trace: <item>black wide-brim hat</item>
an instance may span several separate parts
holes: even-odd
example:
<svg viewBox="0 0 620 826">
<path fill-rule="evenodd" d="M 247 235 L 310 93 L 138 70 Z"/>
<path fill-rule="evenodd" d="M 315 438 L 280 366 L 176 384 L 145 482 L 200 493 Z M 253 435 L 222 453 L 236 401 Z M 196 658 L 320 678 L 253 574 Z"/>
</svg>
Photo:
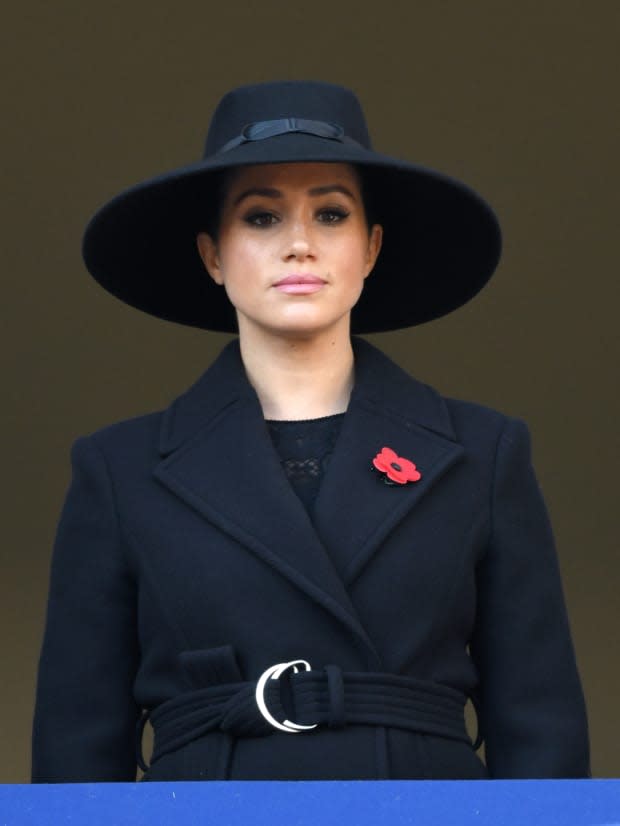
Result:
<svg viewBox="0 0 620 826">
<path fill-rule="evenodd" d="M 339 162 L 357 165 L 361 173 L 366 198 L 370 199 L 373 219 L 384 226 L 383 248 L 352 315 L 352 332 L 360 333 L 382 332 L 415 325 L 445 315 L 470 300 L 489 280 L 500 258 L 501 236 L 497 219 L 488 204 L 468 186 L 433 170 L 373 152 L 361 106 L 351 90 L 327 83 L 288 81 L 238 87 L 224 96 L 213 115 L 202 160 L 138 184 L 116 196 L 96 213 L 86 228 L 82 251 L 88 270 L 105 289 L 128 304 L 160 318 L 215 331 L 236 332 L 236 315 L 224 292 L 206 273 L 196 247 L 196 234 L 202 231 L 218 197 L 217 172 L 254 164 L 302 162 Z"/>
</svg>

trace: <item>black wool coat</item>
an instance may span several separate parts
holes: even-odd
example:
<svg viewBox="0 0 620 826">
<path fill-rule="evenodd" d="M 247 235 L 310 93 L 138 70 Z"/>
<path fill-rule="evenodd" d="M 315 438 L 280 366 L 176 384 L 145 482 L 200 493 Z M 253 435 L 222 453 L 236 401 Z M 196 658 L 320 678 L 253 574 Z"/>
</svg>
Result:
<svg viewBox="0 0 620 826">
<path fill-rule="evenodd" d="M 564 777 L 588 775 L 587 725 L 549 522 L 530 462 L 528 433 L 523 423 L 483 407 L 447 399 L 415 380 L 369 344 L 355 340 L 355 388 L 310 519 L 282 471 L 255 394 L 245 376 L 237 342 L 230 344 L 200 379 L 165 411 L 118 424 L 75 442 L 74 474 L 60 523 L 54 554 L 46 628 L 40 664 L 33 742 L 33 779 L 40 782 L 135 779 L 135 724 L 143 709 L 155 710 L 156 755 L 146 779 L 275 779 Z M 269 666 L 302 658 L 317 672 L 332 664 L 349 674 L 407 675 L 458 698 L 474 698 L 486 752 L 486 770 L 468 740 L 390 724 L 348 723 L 346 703 L 338 722 L 298 734 L 277 731 L 265 722 L 262 731 L 205 725 L 205 697 L 236 683 L 252 685 Z M 407 485 L 387 486 L 371 468 L 372 458 L 386 445 L 416 464 L 423 478 Z M 158 710 L 175 698 L 197 700 L 184 719 L 185 735 L 175 739 L 175 719 L 158 753 Z M 250 690 L 247 708 L 256 709 Z"/>
</svg>

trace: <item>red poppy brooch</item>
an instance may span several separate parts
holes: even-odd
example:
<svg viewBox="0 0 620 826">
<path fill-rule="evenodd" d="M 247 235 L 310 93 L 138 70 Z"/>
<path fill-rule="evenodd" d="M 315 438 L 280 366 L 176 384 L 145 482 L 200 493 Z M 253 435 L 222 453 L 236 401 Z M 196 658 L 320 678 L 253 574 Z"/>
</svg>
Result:
<svg viewBox="0 0 620 826">
<path fill-rule="evenodd" d="M 399 456 L 395 451 L 388 447 L 383 447 L 381 451 L 375 456 L 372 462 L 373 468 L 383 474 L 383 481 L 388 485 L 404 485 L 411 482 L 415 482 L 421 479 L 421 474 L 414 463 L 409 460 Z"/>
</svg>

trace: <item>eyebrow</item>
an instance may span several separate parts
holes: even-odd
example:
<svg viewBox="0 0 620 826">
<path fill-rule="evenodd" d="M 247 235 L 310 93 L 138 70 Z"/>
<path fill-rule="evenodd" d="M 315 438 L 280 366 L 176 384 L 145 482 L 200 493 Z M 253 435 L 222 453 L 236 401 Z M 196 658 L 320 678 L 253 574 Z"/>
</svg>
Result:
<svg viewBox="0 0 620 826">
<path fill-rule="evenodd" d="M 262 187 L 252 187 L 240 193 L 234 200 L 234 206 L 236 206 L 245 199 L 251 196 L 259 196 L 271 198 L 283 198 L 283 193 L 276 188 Z M 312 188 L 308 190 L 309 196 L 319 196 L 329 194 L 334 192 L 338 192 L 347 196 L 355 201 L 355 196 L 350 189 L 343 185 L 337 184 L 328 184 L 321 186 Z"/>
</svg>

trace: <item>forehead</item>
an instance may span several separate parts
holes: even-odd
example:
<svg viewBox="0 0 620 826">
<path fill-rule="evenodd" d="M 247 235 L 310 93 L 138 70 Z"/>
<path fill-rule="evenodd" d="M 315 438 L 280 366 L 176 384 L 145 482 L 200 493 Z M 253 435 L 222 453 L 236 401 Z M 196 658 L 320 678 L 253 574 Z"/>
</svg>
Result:
<svg viewBox="0 0 620 826">
<path fill-rule="evenodd" d="M 228 180 L 227 192 L 228 198 L 247 188 L 272 188 L 280 190 L 306 190 L 334 185 L 343 185 L 355 195 L 360 195 L 360 185 L 359 174 L 353 165 L 341 163 L 301 163 L 263 164 L 237 168 Z"/>
</svg>

